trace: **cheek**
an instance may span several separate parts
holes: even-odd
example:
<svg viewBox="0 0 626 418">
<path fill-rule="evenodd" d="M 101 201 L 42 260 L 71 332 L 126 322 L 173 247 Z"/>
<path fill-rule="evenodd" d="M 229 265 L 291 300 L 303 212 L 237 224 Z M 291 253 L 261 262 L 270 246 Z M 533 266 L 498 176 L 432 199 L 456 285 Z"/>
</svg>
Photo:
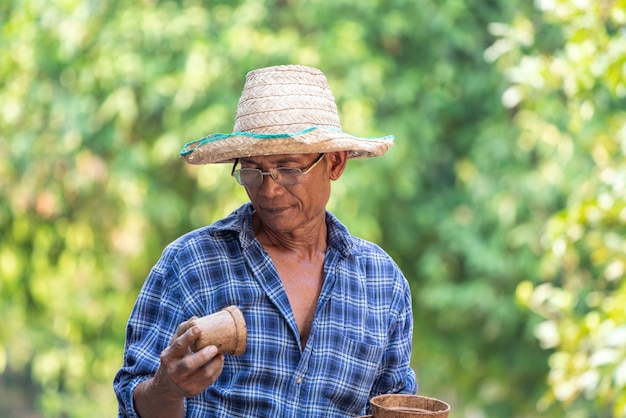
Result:
<svg viewBox="0 0 626 418">
<path fill-rule="evenodd" d="M 329 199 L 330 195 L 330 186 L 329 182 L 324 184 L 310 190 L 306 197 L 307 200 L 310 206 L 318 207 L 323 206 L 325 207 Z"/>
</svg>

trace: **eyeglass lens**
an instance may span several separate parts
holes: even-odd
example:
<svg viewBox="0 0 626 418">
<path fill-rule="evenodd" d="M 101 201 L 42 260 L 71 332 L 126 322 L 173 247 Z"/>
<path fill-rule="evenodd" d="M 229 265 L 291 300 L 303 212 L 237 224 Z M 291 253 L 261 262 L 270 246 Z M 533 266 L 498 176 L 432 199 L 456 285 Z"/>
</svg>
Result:
<svg viewBox="0 0 626 418">
<path fill-rule="evenodd" d="M 269 169 L 268 172 L 263 172 L 258 169 L 248 168 L 234 169 L 232 173 L 238 183 L 246 187 L 258 187 L 262 185 L 264 176 L 270 175 L 276 183 L 282 186 L 293 186 L 299 184 L 303 181 L 304 175 L 313 169 L 323 158 L 325 154 L 321 154 L 310 166 L 303 171 L 302 169 L 289 167 L 280 167 Z"/>
<path fill-rule="evenodd" d="M 299 184 L 302 180 L 303 174 L 301 170 L 297 168 L 292 168 L 280 167 L 271 169 L 266 174 L 260 170 L 247 168 L 236 170 L 235 173 L 236 178 L 239 183 L 247 187 L 257 187 L 261 185 L 263 181 L 263 176 L 268 175 L 272 176 L 273 180 L 280 185 L 289 186 Z"/>
</svg>

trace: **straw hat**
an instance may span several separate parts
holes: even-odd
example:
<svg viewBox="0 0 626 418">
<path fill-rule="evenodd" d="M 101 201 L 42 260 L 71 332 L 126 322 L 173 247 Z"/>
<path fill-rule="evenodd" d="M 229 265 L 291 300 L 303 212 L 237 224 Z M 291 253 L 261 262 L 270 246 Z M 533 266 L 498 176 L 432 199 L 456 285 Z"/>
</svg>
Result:
<svg viewBox="0 0 626 418">
<path fill-rule="evenodd" d="M 324 74 L 318 69 L 297 65 L 286 65 L 259 69 L 249 72 L 237 109 L 233 134 L 213 134 L 186 144 L 180 153 L 181 157 L 189 164 L 201 164 L 233 162 L 237 158 L 258 155 L 314 153 L 323 153 L 337 151 L 349 151 L 349 158 L 371 157 L 383 155 L 393 144 L 393 135 L 375 138 L 361 138 L 350 135 L 342 131 L 335 101 Z"/>
</svg>

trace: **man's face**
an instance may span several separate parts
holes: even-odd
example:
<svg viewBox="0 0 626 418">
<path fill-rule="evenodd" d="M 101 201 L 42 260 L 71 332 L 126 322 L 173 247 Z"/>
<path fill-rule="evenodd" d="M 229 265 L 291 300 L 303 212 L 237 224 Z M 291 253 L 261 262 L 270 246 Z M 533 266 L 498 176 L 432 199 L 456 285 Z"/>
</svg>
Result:
<svg viewBox="0 0 626 418">
<path fill-rule="evenodd" d="M 323 156 L 321 161 L 302 177 L 302 183 L 291 186 L 283 186 L 279 184 L 269 175 L 263 176 L 263 183 L 257 187 L 246 187 L 247 193 L 264 227 L 278 233 L 290 233 L 319 222 L 320 216 L 324 219 L 326 206 L 330 195 L 330 179 L 328 168 L 327 156 Z M 303 172 L 317 160 L 320 154 L 281 154 L 279 155 L 246 157 L 240 159 L 241 167 L 258 169 L 265 172 L 278 167 L 300 168 Z"/>
</svg>

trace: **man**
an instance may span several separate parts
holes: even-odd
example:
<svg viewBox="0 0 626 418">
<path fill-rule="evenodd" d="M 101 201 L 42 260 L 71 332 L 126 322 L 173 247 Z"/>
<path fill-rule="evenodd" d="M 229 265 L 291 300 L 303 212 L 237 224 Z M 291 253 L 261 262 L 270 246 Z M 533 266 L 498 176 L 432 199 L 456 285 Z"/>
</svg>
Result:
<svg viewBox="0 0 626 418">
<path fill-rule="evenodd" d="M 148 276 L 129 319 L 123 366 L 113 381 L 122 417 L 354 417 L 368 413 L 370 397 L 384 393 L 416 393 L 416 376 L 410 366 L 412 327 L 411 294 L 406 280 L 393 260 L 378 246 L 355 237 L 325 208 L 330 196 L 330 182 L 340 178 L 349 158 L 380 156 L 393 144 L 393 137 L 363 139 L 342 132 L 336 106 L 324 74 L 313 68 L 289 65 L 261 69 L 249 72 L 237 110 L 234 134 L 214 134 L 185 145 L 180 155 L 191 164 L 234 163 L 232 175 L 246 190 L 250 201 L 223 219 L 180 238 L 169 245 Z M 244 312 L 248 335 L 246 352 L 240 356 L 223 355 L 212 345 L 195 352 L 189 348 L 199 335 L 199 327 L 188 327 L 188 319 L 208 315 L 233 304 Z"/>
</svg>

